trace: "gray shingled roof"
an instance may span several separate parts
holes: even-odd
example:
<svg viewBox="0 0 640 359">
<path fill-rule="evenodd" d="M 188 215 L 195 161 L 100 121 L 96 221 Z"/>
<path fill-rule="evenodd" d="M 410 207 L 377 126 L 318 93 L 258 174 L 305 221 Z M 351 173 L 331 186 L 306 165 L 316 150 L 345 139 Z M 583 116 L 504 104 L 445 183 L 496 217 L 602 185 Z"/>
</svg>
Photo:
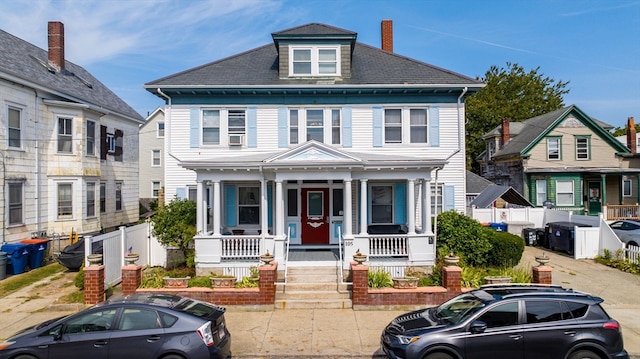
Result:
<svg viewBox="0 0 640 359">
<path fill-rule="evenodd" d="M 504 158 L 512 156 L 519 156 L 524 150 L 553 125 L 555 121 L 573 111 L 580 115 L 585 117 L 601 129 L 604 135 L 606 129 L 612 128 L 612 126 L 588 116 L 580 111 L 575 105 L 571 105 L 545 114 L 531 118 L 521 122 L 512 122 L 509 127 L 511 138 L 505 145 L 494 154 L 493 158 Z M 501 124 L 482 137 L 486 138 L 494 136 L 499 136 L 501 132 Z M 608 139 L 610 143 L 612 139 Z"/>
<path fill-rule="evenodd" d="M 236 86 L 272 86 L 315 85 L 318 79 L 280 79 L 278 69 L 278 53 L 274 44 L 269 44 L 223 59 L 159 79 L 145 84 L 145 88 L 166 87 L 213 87 Z M 352 59 L 351 77 L 336 81 L 336 86 L 347 85 L 445 85 L 459 86 L 472 85 L 482 86 L 482 82 L 472 78 L 406 57 L 364 44 L 355 42 Z M 301 34 L 308 35 L 317 31 L 324 35 L 342 35 L 355 34 L 348 31 L 321 24 L 308 24 L 277 33 L 292 35 Z"/>
<path fill-rule="evenodd" d="M 534 207 L 526 198 L 510 186 L 494 185 L 489 186 L 474 199 L 470 204 L 470 206 L 480 208 L 487 208 L 491 206 L 493 202 L 500 198 L 510 204 L 525 207 Z"/>
<path fill-rule="evenodd" d="M 342 35 L 355 36 L 358 34 L 352 31 L 340 28 L 325 24 L 317 23 L 310 23 L 272 33 L 273 36 L 291 35 L 295 36 L 308 35 Z"/>
<path fill-rule="evenodd" d="M 65 61 L 65 71 L 58 72 L 52 71 L 47 67 L 48 61 L 48 52 L 0 29 L 0 77 L 14 77 L 34 86 L 38 86 L 59 96 L 68 101 L 77 101 L 93 105 L 141 122 L 144 120 L 142 116 L 83 68 L 69 61 Z"/>
<path fill-rule="evenodd" d="M 472 172 L 467 170 L 466 173 L 466 190 L 467 194 L 478 194 L 485 190 L 488 187 L 494 184 L 494 183 Z"/>
</svg>

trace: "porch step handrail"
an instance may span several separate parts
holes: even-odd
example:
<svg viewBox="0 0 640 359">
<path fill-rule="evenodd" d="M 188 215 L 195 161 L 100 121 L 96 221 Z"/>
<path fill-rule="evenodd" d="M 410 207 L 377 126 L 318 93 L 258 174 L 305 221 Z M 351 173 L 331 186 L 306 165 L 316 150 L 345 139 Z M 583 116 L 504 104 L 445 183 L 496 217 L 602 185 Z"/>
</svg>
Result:
<svg viewBox="0 0 640 359">
<path fill-rule="evenodd" d="M 285 241 L 284 256 L 284 277 L 282 282 L 280 282 L 276 281 L 277 284 L 281 284 L 284 285 L 283 291 L 287 290 L 286 289 L 287 280 L 288 272 L 288 261 L 290 246 L 290 237 L 291 229 L 290 226 L 287 230 L 287 233 Z"/>
<path fill-rule="evenodd" d="M 344 261 L 344 242 L 343 240 L 341 228 L 337 228 L 338 242 L 339 252 L 338 265 L 338 292 L 340 292 L 340 285 L 345 285 L 352 284 L 352 282 L 345 282 L 344 277 L 344 267 L 343 269 Z"/>
</svg>

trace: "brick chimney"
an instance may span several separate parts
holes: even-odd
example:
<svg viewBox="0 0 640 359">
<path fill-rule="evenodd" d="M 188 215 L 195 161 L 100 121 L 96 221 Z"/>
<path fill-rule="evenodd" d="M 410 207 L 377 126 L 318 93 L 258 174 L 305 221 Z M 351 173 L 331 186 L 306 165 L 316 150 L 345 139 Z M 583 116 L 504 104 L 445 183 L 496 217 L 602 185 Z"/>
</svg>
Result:
<svg viewBox="0 0 640 359">
<path fill-rule="evenodd" d="M 502 120 L 501 139 L 502 145 L 505 145 L 510 139 L 510 123 L 508 118 L 503 118 Z"/>
<path fill-rule="evenodd" d="M 630 150 L 632 154 L 637 152 L 637 139 L 635 126 L 633 117 L 629 117 L 627 121 L 627 146 Z"/>
<path fill-rule="evenodd" d="M 393 25 L 392 20 L 382 20 L 381 27 L 381 46 L 382 50 L 389 52 L 393 52 Z"/>
<path fill-rule="evenodd" d="M 64 50 L 64 26 L 62 22 L 54 21 L 49 21 L 48 24 L 48 58 L 49 64 L 56 68 L 58 71 L 64 70 L 65 59 Z"/>
</svg>

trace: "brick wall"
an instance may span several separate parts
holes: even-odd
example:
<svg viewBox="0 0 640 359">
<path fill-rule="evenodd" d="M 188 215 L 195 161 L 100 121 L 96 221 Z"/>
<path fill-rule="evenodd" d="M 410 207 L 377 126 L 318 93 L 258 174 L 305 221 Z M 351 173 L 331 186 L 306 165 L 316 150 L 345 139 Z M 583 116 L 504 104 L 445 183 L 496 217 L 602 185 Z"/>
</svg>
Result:
<svg viewBox="0 0 640 359">
<path fill-rule="evenodd" d="M 84 304 L 96 304 L 105 300 L 105 288 L 104 284 L 105 278 L 105 268 L 104 264 L 99 266 L 90 266 L 84 267 Z"/>
<path fill-rule="evenodd" d="M 552 284 L 552 268 L 547 266 L 537 266 L 532 268 L 532 281 L 533 283 L 544 284 Z"/>
<path fill-rule="evenodd" d="M 128 265 L 121 268 L 122 278 L 121 286 L 123 295 L 127 295 L 135 293 L 137 288 L 139 287 L 142 281 L 142 265 Z"/>
</svg>

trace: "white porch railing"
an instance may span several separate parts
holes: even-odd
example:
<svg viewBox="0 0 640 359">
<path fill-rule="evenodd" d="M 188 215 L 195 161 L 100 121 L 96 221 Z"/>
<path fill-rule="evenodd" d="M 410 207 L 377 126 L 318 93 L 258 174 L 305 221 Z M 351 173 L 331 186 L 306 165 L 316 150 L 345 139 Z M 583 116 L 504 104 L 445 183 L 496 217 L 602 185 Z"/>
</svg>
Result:
<svg viewBox="0 0 640 359">
<path fill-rule="evenodd" d="M 373 258 L 378 257 L 409 257 L 407 242 L 407 235 L 388 234 L 390 235 L 369 235 L 369 256 Z"/>
<path fill-rule="evenodd" d="M 625 249 L 624 248 L 625 256 L 630 263 L 639 264 L 640 262 L 640 247 L 637 246 L 627 245 Z"/>
<path fill-rule="evenodd" d="M 261 236 L 248 236 L 242 235 L 240 236 L 223 236 L 221 239 L 221 258 L 224 260 L 240 260 L 253 259 L 258 260 L 261 252 L 260 244 L 261 240 Z"/>
</svg>

